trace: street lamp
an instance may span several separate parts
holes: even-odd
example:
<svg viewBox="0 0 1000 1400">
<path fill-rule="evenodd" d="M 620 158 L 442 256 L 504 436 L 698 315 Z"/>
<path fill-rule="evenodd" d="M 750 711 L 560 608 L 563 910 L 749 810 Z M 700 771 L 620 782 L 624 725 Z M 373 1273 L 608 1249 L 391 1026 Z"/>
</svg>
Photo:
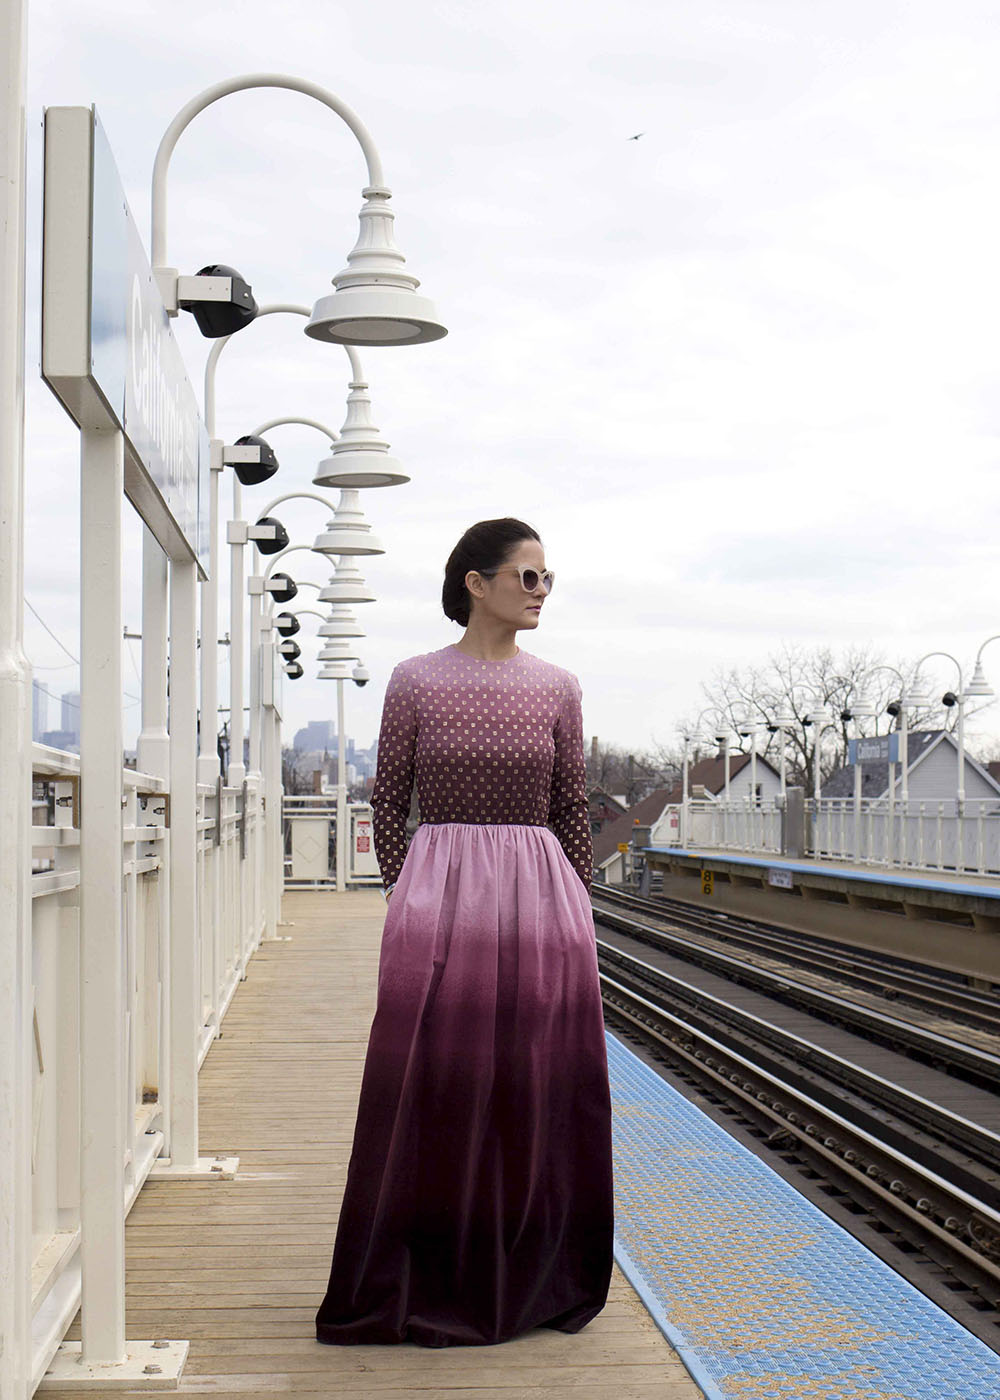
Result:
<svg viewBox="0 0 1000 1400">
<path fill-rule="evenodd" d="M 958 773 L 956 796 L 957 813 L 962 816 L 965 799 L 965 742 L 964 729 L 966 693 L 964 689 L 962 666 L 952 654 L 942 651 L 933 651 L 918 659 L 914 669 L 914 674 L 918 673 L 923 662 L 933 657 L 943 657 L 951 661 L 956 667 L 958 675 L 958 692 L 947 691 L 942 698 L 942 702 L 947 708 L 958 707 L 957 737 Z"/>
<path fill-rule="evenodd" d="M 260 88 L 281 88 L 299 92 L 324 104 L 344 120 L 361 145 L 368 170 L 357 245 L 348 256 L 348 266 L 333 278 L 334 293 L 317 299 L 305 330 L 311 337 L 336 343 L 382 345 L 417 344 L 439 339 L 446 334 L 430 301 L 415 293 L 420 281 L 405 270 L 405 258 L 393 241 L 393 213 L 388 204 L 392 194 L 384 180 L 380 159 L 370 134 L 352 109 L 329 91 L 309 81 L 281 74 L 255 73 L 214 84 L 189 101 L 174 118 L 160 142 L 154 165 L 152 196 L 152 265 L 168 314 L 175 315 L 183 301 L 235 303 L 237 291 L 232 277 L 206 278 L 224 285 L 199 287 L 197 278 L 178 278 L 177 270 L 167 266 L 166 183 L 169 163 L 177 141 L 194 117 L 218 100 L 239 91 Z"/>
<path fill-rule="evenodd" d="M 342 892 L 346 887 L 346 866 L 348 846 L 346 824 L 347 820 L 344 686 L 346 680 L 352 680 L 360 687 L 368 683 L 369 673 L 360 661 L 352 668 L 348 659 L 328 661 L 319 672 L 319 679 L 337 681 L 338 778 L 336 796 L 336 889 Z"/>
<path fill-rule="evenodd" d="M 682 733 L 682 812 L 683 820 L 682 843 L 687 846 L 690 838 L 689 825 L 690 821 L 689 804 L 689 747 L 691 740 L 698 737 L 698 728 L 707 713 L 719 714 L 717 710 L 706 708 L 698 716 L 692 726 L 685 727 Z M 728 786 L 728 764 L 726 776 Z"/>
<path fill-rule="evenodd" d="M 784 738 L 785 732 L 796 724 L 796 717 L 792 714 L 786 708 L 778 713 L 773 719 L 765 722 L 766 731 L 772 735 L 778 732 L 781 736 L 780 742 L 780 793 L 783 800 L 786 796 L 786 748 Z"/>
<path fill-rule="evenodd" d="M 243 514 L 242 485 L 255 484 L 268 478 L 277 467 L 277 459 L 261 434 L 277 426 L 298 422 L 318 429 L 335 447 L 338 435 L 319 421 L 307 418 L 273 418 L 229 448 L 216 440 L 216 373 L 219 360 L 231 337 L 216 339 L 207 357 L 204 376 L 204 408 L 206 427 L 213 447 L 209 503 L 210 561 L 208 579 L 202 586 L 202 713 L 215 714 L 217 707 L 217 682 L 216 657 L 218 626 L 218 475 L 225 465 L 233 465 L 232 518 L 227 534 L 231 549 L 230 586 L 230 682 L 231 750 L 237 761 L 230 764 L 230 782 L 239 784 L 245 776 L 243 757 L 244 613 L 244 541 L 240 524 Z M 367 405 L 367 384 L 355 349 L 344 345 L 352 369 L 345 431 L 352 426 L 356 431 L 350 442 L 355 455 L 337 476 L 355 484 L 394 484 L 408 480 L 396 461 L 387 456 L 387 446 L 356 402 L 352 420 L 351 398 L 358 393 Z M 311 313 L 307 306 L 290 303 L 275 303 L 259 308 L 256 319 L 287 313 L 308 319 Z M 203 722 L 200 765 L 202 782 L 213 782 L 213 764 L 218 767 Z"/>
</svg>

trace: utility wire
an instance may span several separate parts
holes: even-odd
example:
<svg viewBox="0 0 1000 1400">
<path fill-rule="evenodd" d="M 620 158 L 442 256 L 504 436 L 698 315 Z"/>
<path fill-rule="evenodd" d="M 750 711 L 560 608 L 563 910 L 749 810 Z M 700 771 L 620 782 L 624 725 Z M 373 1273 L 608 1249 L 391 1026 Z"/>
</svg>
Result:
<svg viewBox="0 0 1000 1400">
<path fill-rule="evenodd" d="M 44 629 L 76 665 L 80 665 L 79 658 L 75 657 L 72 653 L 52 630 L 25 596 L 24 600 L 25 604 Z M 138 704 L 142 698 L 129 692 L 122 692 L 126 697 Z M 41 667 L 38 669 L 62 669 L 54 667 Z M 46 694 L 52 695 L 52 698 L 60 699 L 45 689 Z M 132 663 L 135 669 L 135 663 L 133 658 Z"/>
<path fill-rule="evenodd" d="M 48 625 L 26 597 L 24 597 L 25 604 L 44 629 L 70 658 L 74 662 L 79 665 L 79 658 L 75 657 Z"/>
</svg>

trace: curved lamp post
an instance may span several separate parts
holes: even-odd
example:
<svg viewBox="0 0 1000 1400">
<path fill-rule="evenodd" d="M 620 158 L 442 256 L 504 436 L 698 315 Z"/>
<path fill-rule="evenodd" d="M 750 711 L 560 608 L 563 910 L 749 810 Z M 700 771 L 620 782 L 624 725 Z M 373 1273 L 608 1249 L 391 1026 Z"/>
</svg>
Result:
<svg viewBox="0 0 1000 1400">
<path fill-rule="evenodd" d="M 348 266 L 333 278 L 334 293 L 318 298 L 305 329 L 310 337 L 340 343 L 379 345 L 417 344 L 439 339 L 447 333 L 429 300 L 415 293 L 420 281 L 405 270 L 405 258 L 393 241 L 393 213 L 389 206 L 391 191 L 385 184 L 379 155 L 366 126 L 346 103 L 319 85 L 293 76 L 256 72 L 217 83 L 191 99 L 177 114 L 162 138 L 155 158 L 152 193 L 152 265 L 168 314 L 175 314 L 186 293 L 198 301 L 197 278 L 179 279 L 176 270 L 167 266 L 167 173 L 176 142 L 193 119 L 213 103 L 236 92 L 266 87 L 296 91 L 325 105 L 345 122 L 360 144 L 367 165 L 368 182 L 364 189 L 358 241 L 348 258 Z"/>
<path fill-rule="evenodd" d="M 964 725 L 966 695 L 964 689 L 963 674 L 961 664 L 953 655 L 944 651 L 933 651 L 926 654 L 915 663 L 914 675 L 919 674 L 919 669 L 923 662 L 933 657 L 943 657 L 951 661 L 956 667 L 958 675 L 958 693 L 947 691 L 942 701 L 948 708 L 958 705 L 957 742 L 958 764 L 958 774 L 956 794 L 957 812 L 960 817 L 964 811 L 965 793 L 965 748 Z"/>
<path fill-rule="evenodd" d="M 345 722 L 344 683 L 350 679 L 360 686 L 366 684 L 369 678 L 367 670 L 359 659 L 352 669 L 349 659 L 326 662 L 319 673 L 319 679 L 337 681 L 338 775 L 337 790 L 336 845 L 336 889 L 342 892 L 346 887 L 346 867 L 348 846 L 346 825 L 347 821 L 346 757 L 344 738 Z"/>
<path fill-rule="evenodd" d="M 254 437 L 285 423 L 299 423 L 317 428 L 332 443 L 332 455 L 320 465 L 314 483 L 352 488 L 401 484 L 409 480 L 371 421 L 367 382 L 356 351 L 349 345 L 343 345 L 351 366 L 347 415 L 340 437 L 325 425 L 313 419 L 297 418 L 274 419 L 259 427 Z M 204 380 L 205 423 L 213 445 L 210 499 L 210 558 L 209 581 L 202 586 L 202 714 L 213 714 L 217 708 L 217 669 L 206 664 L 206 653 L 214 658 L 215 648 L 210 642 L 218 633 L 217 537 L 218 533 L 218 475 L 224 466 L 225 448 L 216 438 L 216 402 L 215 383 L 218 360 L 232 336 L 215 340 L 206 361 Z M 242 484 L 234 472 L 232 494 L 232 518 L 228 532 L 231 549 L 230 574 L 230 753 L 236 761 L 230 763 L 230 782 L 239 784 L 246 775 L 243 762 L 244 590 L 244 536 Z M 309 319 L 309 307 L 293 303 L 275 303 L 259 308 L 256 319 L 284 313 Z M 217 761 L 204 733 L 200 761 L 203 781 L 214 781 L 212 766 Z"/>
<path fill-rule="evenodd" d="M 719 711 L 713 707 L 707 707 L 698 716 L 692 725 L 682 730 L 682 820 L 683 824 L 682 843 L 686 847 L 690 840 L 689 785 L 689 747 L 692 740 L 698 738 L 698 729 L 706 714 L 711 713 L 718 715 Z M 728 785 L 728 763 L 726 776 Z"/>
</svg>

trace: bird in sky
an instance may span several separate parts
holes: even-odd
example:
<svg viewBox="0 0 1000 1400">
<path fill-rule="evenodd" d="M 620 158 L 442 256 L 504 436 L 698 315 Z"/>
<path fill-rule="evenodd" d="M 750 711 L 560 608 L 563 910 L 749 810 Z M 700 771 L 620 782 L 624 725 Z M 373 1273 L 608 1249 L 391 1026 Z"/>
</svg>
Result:
<svg viewBox="0 0 1000 1400">
<path fill-rule="evenodd" d="M 626 138 L 632 141 L 636 141 L 646 133 L 641 132 Z"/>
</svg>

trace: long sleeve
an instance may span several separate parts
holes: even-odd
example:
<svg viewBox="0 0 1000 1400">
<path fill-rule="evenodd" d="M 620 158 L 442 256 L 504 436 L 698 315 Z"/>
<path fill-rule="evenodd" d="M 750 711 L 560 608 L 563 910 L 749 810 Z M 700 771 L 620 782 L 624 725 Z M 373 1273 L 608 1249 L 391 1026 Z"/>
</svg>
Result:
<svg viewBox="0 0 1000 1400">
<path fill-rule="evenodd" d="M 410 811 L 414 777 L 417 718 L 412 685 L 401 663 L 391 674 L 384 701 L 377 752 L 377 770 L 371 798 L 375 851 L 384 885 L 396 882 L 402 868 L 407 848 L 406 826 Z"/>
<path fill-rule="evenodd" d="M 593 870 L 593 847 L 586 787 L 586 772 L 583 746 L 582 689 L 576 676 L 568 672 L 568 685 L 554 733 L 555 743 L 555 757 L 552 776 L 548 823 L 560 842 L 567 857 L 589 891 Z"/>
</svg>

